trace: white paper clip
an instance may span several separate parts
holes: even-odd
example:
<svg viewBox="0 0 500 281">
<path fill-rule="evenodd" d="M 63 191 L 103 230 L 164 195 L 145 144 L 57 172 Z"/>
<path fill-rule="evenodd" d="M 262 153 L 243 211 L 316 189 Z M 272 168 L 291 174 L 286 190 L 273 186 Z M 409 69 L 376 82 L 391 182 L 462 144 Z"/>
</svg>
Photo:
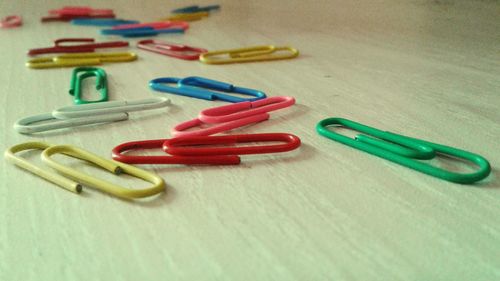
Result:
<svg viewBox="0 0 500 281">
<path fill-rule="evenodd" d="M 170 105 L 170 99 L 163 97 L 156 97 L 154 98 L 131 101 L 116 101 L 96 103 L 64 107 L 53 111 L 52 113 L 48 113 L 31 116 L 19 120 L 14 124 L 14 128 L 18 133 L 28 134 L 57 129 L 93 124 L 121 121 L 128 119 L 128 112 L 153 109 L 164 107 Z M 35 123 L 45 122 L 41 124 L 35 124 Z"/>
</svg>

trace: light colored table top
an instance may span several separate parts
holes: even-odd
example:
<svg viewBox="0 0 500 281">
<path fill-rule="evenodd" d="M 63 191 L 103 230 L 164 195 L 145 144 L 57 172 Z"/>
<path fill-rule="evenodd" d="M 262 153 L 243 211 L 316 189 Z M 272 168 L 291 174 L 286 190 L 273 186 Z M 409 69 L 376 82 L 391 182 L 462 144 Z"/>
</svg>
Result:
<svg viewBox="0 0 500 281">
<path fill-rule="evenodd" d="M 500 148 L 500 66 L 499 62 L 500 28 L 498 1 L 261 1 L 221 1 L 222 11 L 193 24 L 184 36 L 161 35 L 158 39 L 204 47 L 212 50 L 266 44 L 291 45 L 301 50 L 300 58 L 283 61 L 216 66 L 178 60 L 139 50 L 137 62 L 103 65 L 109 76 L 111 100 L 148 98 L 155 94 L 148 87 L 148 80 L 164 76 L 201 76 L 265 91 L 269 96 L 290 95 L 298 99 L 294 107 L 273 113 L 269 121 L 242 129 L 237 133 L 289 132 L 300 136 L 304 144 L 298 151 L 277 155 L 243 156 L 243 164 L 232 167 L 142 166 L 164 177 L 169 192 L 148 202 L 132 203 L 86 188 L 81 195 L 72 194 L 1 160 L 0 215 L 0 280 L 477 280 L 500 280 Z M 28 48 L 50 46 L 55 39 L 65 37 L 95 37 L 101 40 L 116 38 L 99 36 L 97 28 L 58 23 L 40 24 L 39 19 L 47 10 L 63 6 L 58 1 L 1 1 L 0 14 L 21 14 L 25 24 L 19 29 L 0 30 L 1 86 L 3 149 L 21 142 L 35 140 L 72 144 L 109 158 L 111 148 L 125 141 L 170 137 L 170 127 L 195 116 L 201 109 L 224 104 L 170 95 L 174 105 L 169 109 L 132 113 L 129 121 L 32 135 L 20 135 L 11 128 L 16 119 L 72 104 L 68 91 L 71 69 L 32 70 L 24 67 Z M 379 128 L 461 148 L 485 156 L 494 168 L 488 179 L 471 186 L 448 183 L 320 137 L 313 128 L 318 121 L 333 116 L 346 118 Z M 150 21 L 169 15 L 167 11 L 190 3 L 150 1 L 87 1 L 94 7 L 113 8 L 120 18 Z M 116 182 L 124 181 L 74 160 L 72 166 Z M 39 164 L 37 152 L 26 156 Z M 130 179 L 128 186 L 139 183 Z"/>
</svg>

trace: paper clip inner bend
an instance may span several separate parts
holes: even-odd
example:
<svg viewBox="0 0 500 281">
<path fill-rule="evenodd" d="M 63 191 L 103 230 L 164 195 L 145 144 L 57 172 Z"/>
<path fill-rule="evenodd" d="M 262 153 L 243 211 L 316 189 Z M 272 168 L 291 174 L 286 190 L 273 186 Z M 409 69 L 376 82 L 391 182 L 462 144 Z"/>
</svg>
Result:
<svg viewBox="0 0 500 281">
<path fill-rule="evenodd" d="M 159 139 L 157 140 L 152 140 L 136 141 L 124 143 L 117 146 L 112 150 L 112 158 L 117 161 L 132 164 L 174 164 L 197 165 L 232 165 L 240 163 L 240 158 L 235 155 L 213 156 L 190 156 L 186 157 L 182 156 L 173 156 L 169 155 L 161 156 L 148 156 L 126 155 L 122 153 L 129 151 L 143 149 L 161 149 L 166 139 Z"/>
<path fill-rule="evenodd" d="M 247 101 L 253 101 L 265 98 L 266 96 L 264 92 L 252 89 L 234 86 L 234 85 L 214 80 L 198 77 L 188 77 L 183 79 L 171 77 L 167 77 L 163 78 L 159 78 L 152 80 L 149 84 L 152 89 L 158 91 L 171 93 L 184 96 L 208 100 L 218 100 L 235 103 Z M 243 98 L 222 93 L 222 92 L 229 93 L 233 93 L 251 96 L 254 98 Z M 174 87 L 168 86 L 163 84 L 178 84 Z M 220 92 L 215 92 L 214 91 L 222 91 Z"/>
<path fill-rule="evenodd" d="M 296 103 L 294 97 L 282 96 L 277 97 L 271 97 L 254 101 L 241 102 L 207 109 L 201 111 L 198 118 L 204 122 L 213 124 L 218 123 L 222 123 L 236 120 L 259 114 L 266 113 L 288 107 Z"/>
<path fill-rule="evenodd" d="M 108 100 L 108 93 L 106 72 L 102 68 L 88 67 L 78 67 L 73 70 L 72 75 L 71 83 L 69 93 L 70 95 L 74 96 L 74 104 L 85 104 L 90 103 L 103 102 Z M 83 100 L 82 88 L 83 80 L 90 77 L 96 77 L 96 89 L 99 91 L 101 98 L 97 100 Z M 83 73 L 79 75 L 80 72 L 84 72 Z"/>
<path fill-rule="evenodd" d="M 219 155 L 229 155 L 260 154 L 284 152 L 293 150 L 299 147 L 301 143 L 300 138 L 292 134 L 280 133 L 267 133 L 265 134 L 246 134 L 238 135 L 216 136 L 201 136 L 174 138 L 166 140 L 163 144 L 163 150 L 169 154 L 182 156 Z M 227 147 L 227 145 L 232 145 L 240 143 L 248 143 L 250 142 L 284 142 L 281 144 L 250 146 L 234 147 Z M 208 145 L 220 145 L 216 147 L 202 147 Z M 224 144 L 224 147 L 219 146 Z"/>
<path fill-rule="evenodd" d="M 5 151 L 4 156 L 7 160 L 20 167 L 63 188 L 69 191 L 76 193 L 80 193 L 82 190 L 82 186 L 78 183 L 72 180 L 54 172 L 38 167 L 34 165 L 25 159 L 21 157 L 16 156 L 15 154 L 22 151 L 34 149 L 43 150 L 51 146 L 50 144 L 43 142 L 28 142 L 20 144 L 11 147 Z"/>
<path fill-rule="evenodd" d="M 130 165 L 102 158 L 94 154 L 79 148 L 67 145 L 54 145 L 44 150 L 41 156 L 43 161 L 49 166 L 63 174 L 84 184 L 95 188 L 102 191 L 124 199 L 131 199 L 142 198 L 152 196 L 165 191 L 165 183 L 161 177 Z M 143 189 L 128 189 L 110 182 L 93 177 L 77 171 L 69 167 L 56 162 L 50 156 L 60 153 L 65 154 L 92 163 L 114 174 L 119 175 L 123 173 L 142 179 L 153 184 L 152 187 Z"/>
<path fill-rule="evenodd" d="M 286 46 L 277 47 L 272 45 L 260 46 L 237 49 L 215 51 L 211 51 L 200 55 L 200 61 L 207 64 L 220 64 L 237 63 L 248 62 L 263 61 L 287 59 L 294 58 L 299 55 L 299 51 L 294 48 Z"/>
<path fill-rule="evenodd" d="M 155 97 L 153 98 L 128 101 L 113 101 L 87 104 L 63 107 L 53 111 L 52 115 L 57 118 L 65 119 L 70 118 L 76 118 L 88 116 L 102 116 L 117 113 L 122 113 L 154 109 L 164 107 L 170 105 L 170 99 L 163 97 Z"/>
<path fill-rule="evenodd" d="M 142 40 L 137 43 L 137 47 L 141 49 L 146 50 L 168 56 L 186 60 L 199 60 L 199 55 L 208 51 L 205 49 L 183 45 L 164 42 L 157 40 L 148 39 L 146 40 Z"/>
<path fill-rule="evenodd" d="M 36 58 L 29 60 L 26 64 L 27 67 L 38 69 L 44 68 L 65 67 L 84 66 L 99 65 L 105 62 L 126 62 L 133 61 L 137 59 L 137 55 L 129 52 L 123 53 L 82 53 L 68 54 L 51 57 L 44 57 Z"/>
<path fill-rule="evenodd" d="M 356 122 L 341 118 L 329 118 L 321 121 L 317 124 L 316 129 L 319 134 L 325 137 L 396 163 L 435 177 L 452 182 L 464 184 L 470 184 L 485 178 L 490 174 L 491 170 L 489 162 L 481 156 L 476 154 L 455 148 L 418 139 L 379 130 Z M 414 159 L 431 159 L 436 155 L 448 155 L 457 158 L 470 161 L 480 167 L 477 171 L 470 173 L 458 173 L 449 171 Z M 338 127 L 340 126 L 355 130 L 365 134 L 357 135 L 354 139 L 337 133 L 329 129 L 332 126 Z"/>
</svg>

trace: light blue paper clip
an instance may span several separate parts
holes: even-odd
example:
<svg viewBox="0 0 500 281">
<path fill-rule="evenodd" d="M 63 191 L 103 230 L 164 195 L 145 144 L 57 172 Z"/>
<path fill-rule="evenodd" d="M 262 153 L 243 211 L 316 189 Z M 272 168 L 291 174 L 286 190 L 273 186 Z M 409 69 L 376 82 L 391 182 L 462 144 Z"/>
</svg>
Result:
<svg viewBox="0 0 500 281">
<path fill-rule="evenodd" d="M 247 101 L 254 101 L 266 98 L 266 94 L 261 91 L 247 88 L 239 87 L 226 83 L 201 77 L 188 77 L 183 79 L 171 77 L 166 77 L 162 78 L 153 79 L 149 84 L 152 89 L 157 91 L 166 92 L 179 95 L 201 99 L 210 100 L 218 100 L 235 103 Z M 243 95 L 253 96 L 255 98 L 243 98 L 212 91 L 212 90 Z M 164 84 L 177 84 L 176 87 L 169 86 Z"/>
<path fill-rule="evenodd" d="M 75 25 L 96 26 L 112 26 L 124 24 L 135 24 L 140 22 L 138 21 L 130 20 L 114 19 L 110 19 L 104 18 L 102 19 L 98 18 L 96 19 L 74 19 L 70 22 Z"/>
<path fill-rule="evenodd" d="M 184 33 L 184 29 L 180 28 L 171 28 L 159 29 L 155 29 L 152 27 L 139 27 L 141 28 L 121 29 L 107 29 L 101 30 L 101 34 L 104 35 L 119 35 L 125 37 L 138 37 L 151 36 L 155 36 L 161 33 Z"/>
</svg>

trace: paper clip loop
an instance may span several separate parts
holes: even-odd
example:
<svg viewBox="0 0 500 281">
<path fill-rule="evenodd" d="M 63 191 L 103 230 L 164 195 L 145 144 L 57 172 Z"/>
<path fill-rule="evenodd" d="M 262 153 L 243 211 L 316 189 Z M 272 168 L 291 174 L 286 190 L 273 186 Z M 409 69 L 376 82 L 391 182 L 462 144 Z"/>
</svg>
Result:
<svg viewBox="0 0 500 281">
<path fill-rule="evenodd" d="M 157 40 L 148 39 L 146 40 L 142 40 L 137 43 L 137 47 L 141 49 L 150 51 L 164 55 L 181 59 L 188 60 L 198 60 L 201 53 L 202 54 L 208 51 L 205 49 L 183 45 L 164 42 Z"/>
<path fill-rule="evenodd" d="M 21 16 L 15 15 L 10 15 L 0 20 L 0 28 L 9 28 L 20 27 L 22 24 L 22 20 Z"/>
<path fill-rule="evenodd" d="M 139 21 L 131 20 L 115 19 L 111 18 L 89 18 L 85 19 L 75 19 L 71 20 L 71 23 L 75 25 L 92 26 L 113 26 L 127 24 L 135 24 L 139 23 Z"/>
<path fill-rule="evenodd" d="M 287 59 L 296 58 L 299 54 L 299 50 L 286 46 L 280 47 L 276 47 L 272 45 L 268 45 L 266 46 L 259 46 L 237 49 L 215 51 L 211 51 L 200 55 L 200 61 L 207 64 L 220 64 L 239 63 L 246 62 L 265 61 Z M 285 54 L 276 54 L 281 52 Z"/>
<path fill-rule="evenodd" d="M 154 109 L 164 107 L 170 104 L 170 99 L 163 97 L 156 97 L 148 99 L 129 101 L 115 101 L 94 103 L 65 107 L 55 110 L 51 113 L 42 114 L 28 117 L 18 120 L 14 125 L 14 129 L 20 133 L 29 134 L 51 130 L 78 126 L 92 124 L 128 120 L 128 112 Z M 45 122 L 41 124 L 34 123 Z"/>
<path fill-rule="evenodd" d="M 175 9 L 170 12 L 175 13 L 190 13 L 205 12 L 209 12 L 213 10 L 217 10 L 220 9 L 220 5 L 210 5 L 202 7 L 201 7 L 197 5 L 191 5 L 193 6 L 189 6 Z"/>
<path fill-rule="evenodd" d="M 212 156 L 191 156 L 187 157 L 179 156 L 171 156 L 167 155 L 163 156 L 148 156 L 126 155 L 123 152 L 141 149 L 161 149 L 166 139 L 159 139 L 157 140 L 152 140 L 136 141 L 124 143 L 117 146 L 112 150 L 112 158 L 117 161 L 130 164 L 174 164 L 197 165 L 232 165 L 240 163 L 240 158 L 234 155 Z"/>
<path fill-rule="evenodd" d="M 470 184 L 485 178 L 490 174 L 491 168 L 489 163 L 486 159 L 479 155 L 459 149 L 438 144 L 389 132 L 385 132 L 353 121 L 341 118 L 329 118 L 321 121 L 317 124 L 316 129 L 319 134 L 325 137 L 396 163 L 418 171 L 447 181 L 464 184 Z M 449 155 L 453 157 L 469 161 L 475 164 L 480 168 L 476 171 L 471 173 L 456 173 L 433 166 L 427 163 L 414 160 L 418 159 L 426 160 L 434 158 L 436 154 Z M 358 131 L 365 134 L 357 135 L 354 139 L 337 133 L 329 129 L 329 126 L 344 127 Z"/>
<path fill-rule="evenodd" d="M 280 133 L 266 133 L 264 134 L 246 134 L 238 135 L 216 136 L 198 136 L 174 138 L 166 140 L 163 144 L 163 150 L 168 153 L 177 156 L 203 156 L 226 155 L 261 154 L 284 152 L 290 151 L 298 148 L 301 144 L 300 138 L 292 134 Z M 241 143 L 248 143 L 250 142 L 283 142 L 282 144 L 262 145 L 254 146 L 228 147 L 226 146 Z M 203 147 L 207 145 L 226 145 L 225 147 Z"/>
<path fill-rule="evenodd" d="M 72 180 L 61 175 L 38 167 L 34 165 L 25 159 L 21 157 L 16 156 L 15 154 L 22 151 L 34 149 L 43 150 L 51 146 L 50 144 L 43 142 L 26 142 L 13 146 L 5 151 L 4 156 L 7 160 L 11 162 L 17 166 L 51 182 L 69 191 L 76 193 L 80 193 L 82 190 L 82 186 L 78 183 Z"/>
<path fill-rule="evenodd" d="M 106 71 L 105 73 L 104 69 L 92 67 L 78 67 L 73 70 L 72 75 L 71 83 L 69 93 L 70 95 L 74 96 L 74 104 L 83 104 L 101 102 L 108 101 L 108 93 Z M 95 100 L 91 101 L 83 99 L 82 90 L 82 81 L 90 77 L 96 77 L 96 88 L 99 92 L 101 97 L 99 100 Z M 79 74 L 80 72 L 84 72 L 80 75 Z"/>
<path fill-rule="evenodd" d="M 81 183 L 92 187 L 120 198 L 129 199 L 134 199 L 152 196 L 165 191 L 165 183 L 161 177 L 130 165 L 111 160 L 105 159 L 85 150 L 69 145 L 56 145 L 46 148 L 42 153 L 41 158 L 47 165 L 61 173 Z M 69 167 L 56 162 L 50 157 L 55 154 L 63 154 L 86 161 L 106 170 L 116 175 L 127 174 L 144 180 L 153 184 L 151 187 L 142 189 L 128 189 L 110 182 L 93 177 L 77 171 Z"/>
<path fill-rule="evenodd" d="M 291 106 L 295 103 L 294 97 L 272 97 L 256 101 L 250 102 L 242 102 L 216 107 L 204 110 L 200 113 L 198 118 L 181 123 L 175 126 L 170 132 L 176 137 L 199 136 L 206 136 L 230 130 L 269 119 L 270 116 L 268 112 Z M 186 130 L 203 125 L 209 123 L 214 125 L 212 126 L 195 130 L 187 131 Z"/>
<path fill-rule="evenodd" d="M 32 56 L 41 54 L 56 53 L 86 53 L 93 52 L 97 49 L 104 48 L 111 48 L 128 47 L 129 43 L 126 41 L 116 41 L 110 42 L 94 43 L 96 39 L 90 38 L 62 38 L 54 41 L 55 45 L 54 47 L 29 49 L 28 55 Z M 91 42 L 88 44 L 71 45 L 67 46 L 61 44 L 66 42 Z"/>
<path fill-rule="evenodd" d="M 218 100 L 235 103 L 246 101 L 253 101 L 267 97 L 262 91 L 234 86 L 234 85 L 214 80 L 198 77 L 188 77 L 183 79 L 171 77 L 166 77 L 164 78 L 159 78 L 152 80 L 149 84 L 152 89 L 157 91 L 166 92 L 189 97 L 208 100 Z M 212 91 L 212 90 L 225 92 L 228 93 L 235 93 L 243 95 L 253 96 L 253 98 L 243 98 Z M 168 83 L 177 83 L 176 87 L 167 86 Z"/>
<path fill-rule="evenodd" d="M 95 65 L 99 65 L 106 62 L 126 62 L 133 61 L 137 59 L 137 55 L 129 52 L 123 53 L 81 53 L 61 55 L 52 57 L 44 57 L 36 58 L 29 60 L 26 64 L 27 67 L 38 69 L 49 68 L 64 67 L 87 66 Z"/>
</svg>

